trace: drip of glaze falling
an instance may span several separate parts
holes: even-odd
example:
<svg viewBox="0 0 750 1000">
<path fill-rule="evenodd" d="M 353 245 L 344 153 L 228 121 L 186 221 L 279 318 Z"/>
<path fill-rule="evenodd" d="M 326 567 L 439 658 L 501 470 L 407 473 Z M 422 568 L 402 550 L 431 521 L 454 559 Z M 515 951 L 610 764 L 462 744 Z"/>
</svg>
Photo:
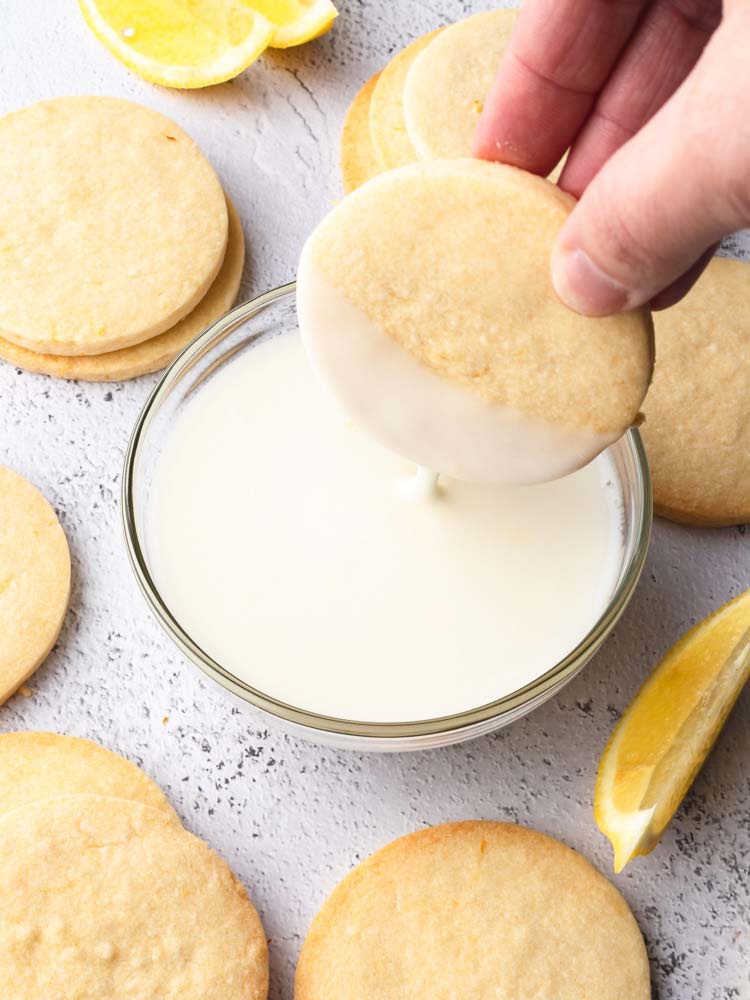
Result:
<svg viewBox="0 0 750 1000">
<path fill-rule="evenodd" d="M 416 466 L 414 474 L 399 481 L 399 491 L 405 498 L 413 500 L 426 500 L 438 498 L 442 492 L 439 483 L 439 474 L 423 466 Z"/>
</svg>

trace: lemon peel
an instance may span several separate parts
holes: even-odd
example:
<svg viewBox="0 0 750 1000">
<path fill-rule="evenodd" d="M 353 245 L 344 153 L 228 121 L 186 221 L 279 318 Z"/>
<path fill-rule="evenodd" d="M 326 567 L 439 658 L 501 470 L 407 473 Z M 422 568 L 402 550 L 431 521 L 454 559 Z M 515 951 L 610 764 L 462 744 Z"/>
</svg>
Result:
<svg viewBox="0 0 750 1000">
<path fill-rule="evenodd" d="M 320 36 L 330 29 L 339 12 L 330 0 L 252 0 L 252 6 L 270 22 L 276 29 L 269 47 L 276 48 L 286 48 L 302 44 Z"/>
<path fill-rule="evenodd" d="M 132 70 L 151 82 L 178 89 L 195 89 L 227 81 L 242 72 L 257 59 L 273 40 L 278 29 L 254 5 L 238 0 L 79 0 L 79 6 L 89 28 L 111 53 Z"/>
<path fill-rule="evenodd" d="M 635 856 L 649 854 L 659 841 L 712 748 L 738 696 L 750 678 L 750 589 L 726 604 L 685 634 L 665 655 L 630 704 L 612 734 L 600 761 L 594 800 L 595 819 L 602 832 L 610 839 L 614 850 L 614 870 L 619 873 Z"/>
</svg>

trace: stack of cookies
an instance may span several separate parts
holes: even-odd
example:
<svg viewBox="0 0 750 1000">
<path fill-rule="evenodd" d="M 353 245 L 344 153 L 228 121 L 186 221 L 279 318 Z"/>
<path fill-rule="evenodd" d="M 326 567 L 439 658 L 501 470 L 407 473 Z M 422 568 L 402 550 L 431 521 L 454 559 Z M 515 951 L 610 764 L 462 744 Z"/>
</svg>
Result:
<svg viewBox="0 0 750 1000">
<path fill-rule="evenodd" d="M 0 357 L 20 367 L 65 378 L 107 381 L 129 378 L 161 369 L 201 331 L 228 310 L 238 291 L 245 257 L 241 225 L 213 169 L 193 140 L 177 125 L 159 113 L 125 100 L 100 97 L 66 97 L 38 103 L 0 119 L 0 252 Z"/>
<path fill-rule="evenodd" d="M 185 830 L 159 788 L 132 763 L 86 740 L 49 733 L 27 732 L 0 735 L 0 852 L 4 863 L 0 894 L 0 977 L 13 998 L 85 997 L 89 1000 L 132 1000 L 137 997 L 201 1000 L 265 1000 L 268 984 L 267 942 L 261 922 L 245 890 L 226 865 L 208 846 Z"/>
<path fill-rule="evenodd" d="M 356 96 L 347 115 L 343 131 L 341 157 L 344 186 L 347 193 L 377 174 L 419 160 L 471 157 L 473 135 L 487 94 L 518 17 L 518 9 L 499 9 L 478 14 L 420 37 L 400 51 L 382 71 L 368 81 Z M 552 180 L 559 174 L 559 167 L 553 172 Z"/>
</svg>

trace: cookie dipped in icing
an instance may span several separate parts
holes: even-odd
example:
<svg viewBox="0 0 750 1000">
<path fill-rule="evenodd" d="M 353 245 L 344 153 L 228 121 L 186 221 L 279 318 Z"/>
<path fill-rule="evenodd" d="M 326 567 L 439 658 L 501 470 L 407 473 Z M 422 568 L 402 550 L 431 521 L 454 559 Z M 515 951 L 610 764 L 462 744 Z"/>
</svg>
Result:
<svg viewBox="0 0 750 1000">
<path fill-rule="evenodd" d="M 313 366 L 347 410 L 382 443 L 418 464 L 463 480 L 529 483 L 552 480 L 582 467 L 622 435 L 635 420 L 649 384 L 653 363 L 653 330 L 650 315 L 644 309 L 606 318 L 583 317 L 569 310 L 556 298 L 549 275 L 549 257 L 555 239 L 575 201 L 544 179 L 501 164 L 461 158 L 415 163 L 376 177 L 348 196 L 321 222 L 305 244 L 299 264 L 297 296 L 300 331 Z"/>
</svg>

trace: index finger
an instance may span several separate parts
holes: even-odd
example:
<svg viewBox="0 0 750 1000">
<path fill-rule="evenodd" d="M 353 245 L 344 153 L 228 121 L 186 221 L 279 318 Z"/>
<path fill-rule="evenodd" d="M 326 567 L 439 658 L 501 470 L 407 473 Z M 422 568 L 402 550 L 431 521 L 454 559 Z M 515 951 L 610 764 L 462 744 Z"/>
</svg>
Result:
<svg viewBox="0 0 750 1000">
<path fill-rule="evenodd" d="M 548 174 L 572 143 L 633 32 L 647 0 L 526 0 L 482 113 L 475 138 L 474 155 L 511 164 L 542 175 Z"/>
</svg>

